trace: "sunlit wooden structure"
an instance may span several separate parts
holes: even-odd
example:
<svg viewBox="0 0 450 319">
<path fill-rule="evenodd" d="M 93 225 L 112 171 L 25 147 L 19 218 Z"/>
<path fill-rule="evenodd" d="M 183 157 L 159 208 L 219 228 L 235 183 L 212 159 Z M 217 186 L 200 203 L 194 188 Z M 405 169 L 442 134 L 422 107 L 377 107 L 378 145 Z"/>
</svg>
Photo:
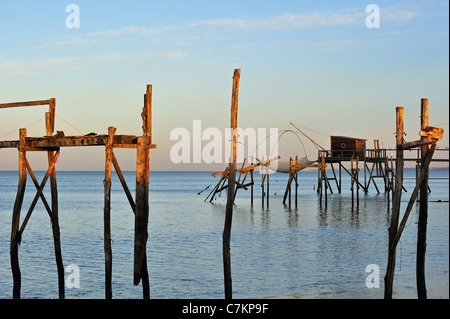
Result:
<svg viewBox="0 0 450 319">
<path fill-rule="evenodd" d="M 417 290 L 419 299 L 427 299 L 427 293 L 425 279 L 425 260 L 427 229 L 428 209 L 428 184 L 429 166 L 437 146 L 436 143 L 443 138 L 444 129 L 429 126 L 428 120 L 429 114 L 428 99 L 421 99 L 421 129 L 419 135 L 421 139 L 409 142 L 404 142 L 404 119 L 403 121 L 404 107 L 396 107 L 396 154 L 395 177 L 395 184 L 392 202 L 392 208 L 390 226 L 388 230 L 389 235 L 388 258 L 386 273 L 384 280 L 385 284 L 385 290 L 384 295 L 385 299 L 392 299 L 397 246 L 408 220 L 409 216 L 418 196 L 419 196 L 419 210 L 417 243 L 416 266 L 416 274 Z M 404 213 L 401 222 L 400 217 L 401 200 L 403 188 L 404 151 L 409 150 L 415 148 L 421 148 L 421 157 L 420 174 L 417 179 L 416 184 Z"/>
<path fill-rule="evenodd" d="M 19 181 L 17 193 L 13 210 L 10 248 L 11 266 L 13 277 L 13 298 L 21 298 L 21 276 L 18 251 L 22 235 L 38 200 L 41 199 L 50 217 L 53 234 L 58 277 L 59 298 L 65 298 L 64 271 L 60 238 L 60 230 L 58 218 L 58 199 L 56 169 L 56 164 L 62 147 L 105 146 L 104 211 L 104 241 L 105 263 L 105 295 L 107 299 L 112 298 L 112 263 L 110 209 L 111 181 L 111 173 L 114 166 L 135 216 L 134 263 L 134 277 L 133 284 L 138 285 L 142 279 L 143 298 L 149 298 L 150 292 L 147 265 L 146 249 L 149 208 L 148 198 L 149 190 L 149 175 L 150 149 L 157 148 L 152 142 L 152 85 L 147 85 L 141 117 L 143 121 L 143 136 L 127 135 L 115 135 L 116 127 L 108 127 L 108 134 L 104 135 L 90 134 L 82 136 L 65 136 L 64 132 L 58 130 L 55 135 L 55 114 L 56 100 L 52 98 L 45 100 L 24 102 L 4 103 L 0 104 L 0 109 L 7 108 L 49 105 L 49 109 L 45 114 L 45 123 L 46 135 L 39 137 L 29 137 L 25 128 L 19 129 L 19 140 L 9 141 L 0 141 L 0 148 L 18 148 L 19 158 Z M 136 149 L 137 154 L 136 167 L 136 188 L 135 199 L 131 194 L 114 153 L 114 148 L 123 148 Z M 27 159 L 27 152 L 47 152 L 48 158 L 48 169 L 41 183 L 37 181 L 30 164 Z M 26 185 L 27 171 L 32 179 L 37 191 L 24 219 L 20 225 L 20 218 Z M 44 186 L 50 178 L 51 194 L 51 201 L 49 205 L 43 192 Z"/>
</svg>

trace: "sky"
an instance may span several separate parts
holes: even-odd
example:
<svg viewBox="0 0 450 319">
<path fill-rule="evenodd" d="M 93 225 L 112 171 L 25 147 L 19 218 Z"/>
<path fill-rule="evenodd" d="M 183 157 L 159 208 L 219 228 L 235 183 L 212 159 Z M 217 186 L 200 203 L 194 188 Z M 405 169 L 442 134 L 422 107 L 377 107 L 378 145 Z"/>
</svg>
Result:
<svg viewBox="0 0 450 319">
<path fill-rule="evenodd" d="M 116 126 L 117 134 L 142 135 L 141 113 L 146 85 L 151 84 L 153 89 L 152 112 L 152 139 L 157 148 L 151 151 L 150 170 L 221 170 L 227 166 L 223 163 L 212 164 L 198 163 L 175 164 L 169 154 L 177 141 L 169 138 L 175 128 L 184 128 L 192 134 L 194 120 L 201 120 L 202 130 L 213 126 L 223 132 L 229 127 L 233 69 L 241 69 L 238 114 L 238 126 L 244 128 L 277 128 L 280 132 L 292 128 L 290 121 L 325 148 L 329 148 L 330 135 L 341 135 L 367 139 L 368 148 L 378 138 L 387 149 L 395 145 L 395 107 L 404 106 L 406 141 L 418 140 L 420 128 L 420 98 L 429 98 L 430 125 L 444 128 L 444 138 L 438 144 L 439 148 L 448 148 L 449 96 L 449 9 L 447 1 L 252 1 L 0 1 L 0 103 L 56 98 L 56 130 L 64 131 L 65 135 L 106 134 L 109 126 Z M 27 128 L 29 136 L 45 136 L 44 116 L 46 106 L 0 109 L 0 140 L 17 140 L 19 128 Z M 62 148 L 57 170 L 104 170 L 104 147 L 79 148 Z M 315 160 L 318 150 L 305 138 L 298 139 L 295 134 L 285 134 L 278 142 L 279 152 L 284 160 L 296 155 Z M 0 170 L 16 170 L 18 162 L 17 149 L 0 149 Z M 118 149 L 115 153 L 123 170 L 135 170 L 135 151 Z M 380 7 L 379 28 L 367 28 L 366 21 L 371 12 L 365 12 L 369 3 Z M 46 170 L 46 154 L 29 153 L 30 165 L 37 170 Z M 73 11 L 66 12 L 66 6 L 74 4 L 79 8 L 79 27 L 68 27 L 66 21 Z"/>
</svg>

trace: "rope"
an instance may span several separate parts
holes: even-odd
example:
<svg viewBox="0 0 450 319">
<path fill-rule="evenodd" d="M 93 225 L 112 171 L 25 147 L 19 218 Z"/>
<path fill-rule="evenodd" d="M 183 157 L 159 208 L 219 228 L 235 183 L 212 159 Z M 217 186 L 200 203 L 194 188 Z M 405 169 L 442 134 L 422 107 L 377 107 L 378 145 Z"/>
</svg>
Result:
<svg viewBox="0 0 450 319">
<path fill-rule="evenodd" d="M 39 119 L 33 122 L 32 123 L 25 126 L 26 128 L 30 128 L 31 127 L 43 119 L 45 117 L 40 117 Z M 0 139 L 1 139 L 15 132 L 17 132 L 17 129 L 15 129 L 11 131 L 1 136 L 0 135 Z"/>
<path fill-rule="evenodd" d="M 63 119 L 59 116 L 55 114 L 56 117 L 64 122 L 69 125 L 77 131 L 82 135 L 84 135 L 84 133 L 82 132 L 73 125 L 65 120 Z"/>
</svg>

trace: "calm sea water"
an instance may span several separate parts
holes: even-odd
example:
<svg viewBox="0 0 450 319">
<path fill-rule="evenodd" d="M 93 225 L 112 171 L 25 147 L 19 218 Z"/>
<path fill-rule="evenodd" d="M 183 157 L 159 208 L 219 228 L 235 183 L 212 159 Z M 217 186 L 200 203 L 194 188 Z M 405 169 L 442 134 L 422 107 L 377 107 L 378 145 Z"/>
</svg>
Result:
<svg viewBox="0 0 450 319">
<path fill-rule="evenodd" d="M 298 207 L 293 202 L 290 209 L 282 204 L 282 198 L 288 175 L 276 173 L 270 177 L 270 206 L 261 204 L 260 174 L 255 174 L 254 205 L 250 206 L 250 191 L 239 190 L 234 209 L 231 243 L 233 294 L 234 298 L 383 298 L 383 278 L 386 270 L 389 217 L 386 193 L 377 194 L 373 185 L 367 195 L 361 193 L 359 207 L 352 208 L 349 178 L 343 175 L 343 189 L 340 195 L 333 186 L 334 194 L 328 196 L 328 205 L 321 207 L 317 193 L 317 171 L 300 171 Z M 150 207 L 148 261 L 152 298 L 223 298 L 222 233 L 224 223 L 226 192 L 213 203 L 203 201 L 218 180 L 206 172 L 150 172 Z M 80 270 L 80 288 L 66 289 L 66 298 L 104 298 L 103 207 L 103 172 L 57 172 L 58 180 L 61 241 L 64 265 L 76 264 Z M 22 298 L 57 298 L 58 292 L 51 226 L 43 204 L 39 201 L 23 235 L 19 253 L 22 276 Z M 426 277 L 429 298 L 449 298 L 449 179 L 431 179 L 430 183 L 428 236 L 426 262 Z M 112 205 L 113 298 L 142 298 L 141 286 L 133 286 L 133 259 L 134 217 L 118 179 L 113 174 Z M 10 228 L 18 177 L 17 172 L 4 172 L 0 173 L 0 298 L 12 298 L 12 278 L 9 256 Z M 394 298 L 416 298 L 415 260 L 418 208 L 416 204 L 399 244 L 394 286 Z M 366 267 L 370 264 L 378 265 L 380 272 L 380 288 L 366 288 Z M 35 194 L 34 186 L 29 178 L 21 217 L 25 215 Z M 405 207 L 414 186 L 414 179 L 405 182 L 407 192 L 403 193 L 403 203 Z M 134 172 L 124 172 L 133 195 L 135 180 Z M 448 178 L 448 171 L 432 170 L 430 177 Z M 406 171 L 406 177 L 414 177 L 414 171 Z M 45 173 L 36 172 L 40 181 Z M 382 180 L 377 180 L 378 186 L 382 189 Z M 45 195 L 50 199 L 48 186 Z"/>
</svg>

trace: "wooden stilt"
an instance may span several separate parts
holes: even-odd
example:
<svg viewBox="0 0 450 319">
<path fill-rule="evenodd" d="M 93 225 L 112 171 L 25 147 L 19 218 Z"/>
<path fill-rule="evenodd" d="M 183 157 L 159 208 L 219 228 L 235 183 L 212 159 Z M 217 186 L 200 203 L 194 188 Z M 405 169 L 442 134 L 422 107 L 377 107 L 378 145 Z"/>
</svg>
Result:
<svg viewBox="0 0 450 319">
<path fill-rule="evenodd" d="M 262 203 L 262 207 L 264 207 L 265 190 L 264 186 L 266 175 L 265 167 L 266 166 L 262 165 L 261 170 L 262 177 L 261 188 Z M 263 160 L 264 162 L 264 159 Z"/>
<path fill-rule="evenodd" d="M 135 244 L 134 267 L 134 284 L 138 285 L 141 279 L 141 271 L 144 254 L 146 250 L 147 233 L 148 213 L 148 161 L 149 153 L 145 137 L 138 137 L 137 157 L 136 174 L 136 203 L 135 226 Z"/>
<path fill-rule="evenodd" d="M 267 165 L 267 176 L 266 180 L 267 190 L 267 194 L 266 199 L 267 207 L 269 207 L 269 201 L 270 191 L 269 187 L 270 183 L 269 180 L 270 176 L 269 167 L 269 162 Z"/>
<path fill-rule="evenodd" d="M 250 171 L 251 181 L 251 206 L 253 206 L 253 187 L 254 183 L 253 174 L 253 170 Z"/>
<path fill-rule="evenodd" d="M 53 169 L 59 155 L 59 151 L 55 156 L 47 171 L 41 184 L 40 185 L 27 213 L 19 230 L 20 217 L 20 213 L 23 201 L 26 183 L 26 165 L 27 167 L 26 153 L 23 146 L 25 142 L 26 132 L 25 128 L 20 130 L 21 142 L 21 146 L 19 150 L 19 185 L 13 212 L 13 217 L 12 226 L 10 251 L 11 255 L 11 266 L 13 274 L 13 299 L 20 299 L 21 276 L 18 257 L 18 245 L 20 244 L 22 235 L 34 209 L 37 203 L 38 199 L 42 196 L 42 192 L 49 177 Z"/>
<path fill-rule="evenodd" d="M 352 208 L 353 210 L 354 202 L 354 186 L 355 182 L 354 169 L 354 161 L 352 156 L 351 161 L 351 192 Z"/>
<path fill-rule="evenodd" d="M 357 197 L 357 207 L 359 207 L 359 166 L 359 156 L 357 156 L 356 161 L 355 177 L 356 183 L 357 193 L 356 191 Z"/>
<path fill-rule="evenodd" d="M 19 178 L 18 189 L 15 201 L 13 212 L 11 228 L 11 239 L 10 250 L 11 268 L 13 276 L 13 299 L 20 299 L 21 293 L 21 273 L 19 264 L 18 247 L 21 240 L 19 231 L 20 213 L 24 197 L 26 185 L 26 153 L 24 149 L 25 143 L 25 138 L 27 134 L 26 129 L 20 129 L 19 134 L 20 134 L 19 155 Z"/>
<path fill-rule="evenodd" d="M 403 152 L 402 148 L 404 131 L 403 119 L 404 107 L 397 107 L 396 110 L 396 165 L 395 190 L 392 198 L 393 203 L 390 226 L 388 230 L 389 237 L 388 260 L 386 274 L 384 279 L 385 283 L 384 299 L 392 299 L 393 289 L 393 283 L 396 260 L 396 246 L 394 242 L 397 233 L 399 218 L 401 200 L 403 177 L 403 169 L 404 165 Z"/>
<path fill-rule="evenodd" d="M 297 208 L 298 204 L 298 185 L 299 187 L 298 178 L 298 170 L 295 170 L 294 181 L 295 179 L 295 208 Z M 297 165 L 298 163 L 298 156 L 296 156 L 295 164 Z"/>
<path fill-rule="evenodd" d="M 235 69 L 233 79 L 232 101 L 231 110 L 231 128 L 233 133 L 232 144 L 232 160 L 230 164 L 230 172 L 228 178 L 228 189 L 223 236 L 223 255 L 224 277 L 225 299 L 232 299 L 232 283 L 231 268 L 230 245 L 232 221 L 235 182 L 236 168 L 236 160 L 237 156 L 236 152 L 237 142 L 237 120 L 238 98 L 240 75 L 240 69 Z"/>
<path fill-rule="evenodd" d="M 51 200 L 52 206 L 50 219 L 51 217 L 52 230 L 54 242 L 54 250 L 57 269 L 58 279 L 59 299 L 65 299 L 65 272 L 63 264 L 61 247 L 60 240 L 59 214 L 58 209 L 58 202 L 57 181 L 55 168 L 54 167 L 50 174 Z M 51 98 L 49 101 L 49 112 L 45 113 L 46 119 L 46 131 L 47 135 L 51 136 L 54 130 L 55 114 L 55 99 Z M 47 152 L 48 164 L 51 165 L 55 160 L 56 153 L 49 151 Z"/>
<path fill-rule="evenodd" d="M 113 127 L 108 127 L 108 141 L 105 147 L 106 158 L 105 161 L 105 178 L 103 182 L 104 184 L 104 242 L 105 264 L 105 299 L 112 299 L 112 260 L 111 237 L 111 225 L 110 206 L 111 184 L 112 161 L 113 157 L 113 146 L 114 136 L 117 129 Z"/>
<path fill-rule="evenodd" d="M 144 106 L 142 114 L 143 122 L 143 128 L 144 136 L 137 138 L 137 151 L 136 174 L 136 194 L 135 203 L 136 207 L 135 216 L 135 237 L 134 260 L 134 284 L 138 285 L 142 278 L 143 292 L 143 298 L 146 299 L 150 298 L 150 290 L 148 276 L 147 264 L 146 245 L 148 237 L 148 230 L 149 208 L 148 198 L 149 194 L 149 167 L 150 159 L 149 150 L 151 146 L 151 139 L 152 135 L 151 130 L 152 91 L 152 85 L 147 85 L 146 95 L 144 97 Z"/>
<path fill-rule="evenodd" d="M 427 294 L 425 278 L 425 265 L 426 243 L 427 231 L 428 209 L 428 166 L 423 163 L 429 152 L 429 147 L 426 145 L 421 147 L 421 173 L 423 172 L 424 179 L 420 189 L 420 201 L 418 225 L 417 253 L 416 260 L 416 274 L 418 297 L 420 299 L 427 299 Z M 426 131 L 428 127 L 428 99 L 421 99 L 421 131 Z M 421 141 L 425 140 L 427 138 L 422 136 Z"/>
</svg>

